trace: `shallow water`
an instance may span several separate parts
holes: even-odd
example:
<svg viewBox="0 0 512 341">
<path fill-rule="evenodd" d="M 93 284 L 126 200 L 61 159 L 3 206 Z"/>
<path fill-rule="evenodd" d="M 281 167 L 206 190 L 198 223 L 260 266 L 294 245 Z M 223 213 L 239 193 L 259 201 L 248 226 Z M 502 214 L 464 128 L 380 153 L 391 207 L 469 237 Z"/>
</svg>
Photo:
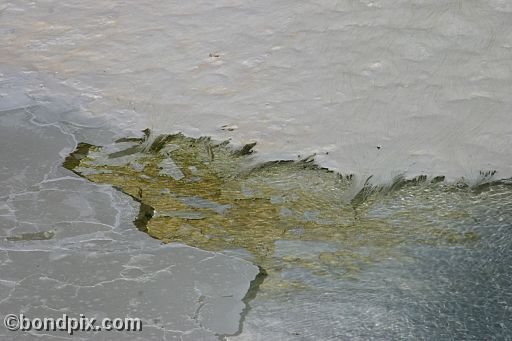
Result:
<svg viewBox="0 0 512 341">
<path fill-rule="evenodd" d="M 511 194 L 509 186 L 491 188 L 486 193 L 472 194 L 464 190 L 449 191 L 429 186 L 406 188 L 378 200 L 368 212 L 369 216 L 391 222 L 405 239 L 378 262 L 364 266 L 357 276 L 347 279 L 336 276 L 336 265 L 331 265 L 330 270 L 319 275 L 299 263 L 289 264 L 284 260 L 281 278 L 291 281 L 307 282 L 308 287 L 301 290 L 286 288 L 279 290 L 267 290 L 264 285 L 259 295 L 250 304 L 252 308 L 246 319 L 243 335 L 229 340 L 262 340 L 270 338 L 285 340 L 307 340 L 312 339 L 335 340 L 401 339 L 454 340 L 510 339 L 512 324 L 510 273 L 511 255 Z M 407 238 L 409 229 L 424 228 L 428 225 L 474 233 L 479 236 L 478 240 L 467 243 L 445 239 L 443 234 L 430 235 L 427 241 Z M 282 260 L 289 256 L 314 260 L 320 250 L 329 249 L 332 245 L 305 245 L 295 242 L 278 242 L 276 246 L 276 258 Z"/>
<path fill-rule="evenodd" d="M 419 178 L 414 181 L 398 179 L 389 187 L 367 188 L 349 202 L 342 202 L 354 180 L 316 166 L 310 159 L 277 161 L 256 165 L 250 164 L 251 147 L 238 149 L 208 138 L 196 139 L 175 135 L 158 137 L 149 145 L 145 145 L 145 138 L 128 140 L 104 147 L 82 145 L 65 160 L 66 167 L 94 182 L 112 185 L 141 203 L 141 212 L 146 218 L 138 228 L 163 242 L 180 242 L 206 250 L 239 252 L 245 250 L 240 256 L 258 265 L 265 275 L 257 286 L 245 312 L 239 332 L 228 339 L 338 340 L 343 339 L 485 339 L 489 337 L 504 339 L 510 335 L 512 326 L 510 270 L 512 241 L 512 182 L 506 181 L 472 187 L 464 183 L 450 184 L 438 179 Z"/>
</svg>

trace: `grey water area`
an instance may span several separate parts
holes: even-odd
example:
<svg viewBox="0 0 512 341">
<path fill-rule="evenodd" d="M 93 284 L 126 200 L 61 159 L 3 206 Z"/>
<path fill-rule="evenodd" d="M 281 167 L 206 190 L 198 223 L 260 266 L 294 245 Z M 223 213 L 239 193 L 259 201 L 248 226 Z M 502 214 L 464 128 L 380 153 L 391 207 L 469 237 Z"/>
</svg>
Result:
<svg viewBox="0 0 512 341">
<path fill-rule="evenodd" d="M 245 308 L 243 299 L 259 270 L 256 266 L 237 257 L 208 252 L 182 245 L 164 245 L 136 229 L 133 224 L 138 210 L 138 203 L 108 186 L 100 186 L 78 177 L 61 166 L 64 156 L 74 148 L 77 140 L 106 141 L 117 134 L 110 124 L 85 116 L 67 92 L 66 99 L 59 98 L 58 90 L 40 89 L 41 80 L 29 73 L 3 74 L 0 81 L 0 198 L 0 315 L 21 313 L 30 318 L 60 318 L 64 313 L 77 319 L 81 313 L 91 319 L 135 317 L 142 319 L 142 330 L 133 332 L 75 332 L 72 336 L 64 332 L 26 331 L 8 331 L 2 324 L 0 331 L 0 340 L 218 340 L 218 336 L 238 333 L 240 317 Z"/>
<path fill-rule="evenodd" d="M 341 280 L 333 274 L 326 276 L 315 276 L 308 268 L 290 267 L 283 270 L 283 278 L 308 283 L 310 289 L 282 291 L 278 294 L 261 293 L 250 303 L 252 308 L 245 320 L 243 335 L 228 340 L 476 340 L 512 340 L 512 235 L 511 231 L 512 213 L 511 197 L 509 189 L 501 194 L 490 191 L 471 204 L 471 216 L 454 218 L 449 225 L 459 230 L 472 231 L 482 236 L 476 245 L 446 245 L 407 243 L 396 249 L 396 254 L 368 267 L 353 280 Z M 276 259 L 292 255 L 303 257 L 314 253 L 314 249 L 330 250 L 328 244 L 287 241 L 279 241 L 276 246 Z M 371 213 L 373 217 L 390 217 L 400 211 L 413 211 L 403 200 L 408 197 L 399 195 L 375 206 Z M 457 210 L 467 204 L 438 198 L 440 211 L 434 213 L 429 209 L 417 216 L 441 216 Z M 392 218 L 398 226 L 411 223 L 409 219 Z"/>
</svg>

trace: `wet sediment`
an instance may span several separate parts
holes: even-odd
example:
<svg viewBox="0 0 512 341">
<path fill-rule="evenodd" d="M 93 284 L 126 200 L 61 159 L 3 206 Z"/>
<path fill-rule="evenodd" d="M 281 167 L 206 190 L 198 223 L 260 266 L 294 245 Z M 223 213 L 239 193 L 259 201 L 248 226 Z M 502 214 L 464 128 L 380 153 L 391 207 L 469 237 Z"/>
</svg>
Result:
<svg viewBox="0 0 512 341">
<path fill-rule="evenodd" d="M 444 213 L 439 217 L 420 214 L 412 208 L 408 211 L 396 209 L 392 216 L 384 218 L 371 211 L 400 194 L 409 197 L 408 201 L 429 205 L 425 212 L 433 212 L 442 201 L 435 199 L 440 196 L 471 202 L 483 187 L 476 191 L 456 185 L 447 185 L 438 177 L 428 180 L 425 176 L 410 180 L 399 179 L 385 191 L 366 186 L 348 203 L 344 194 L 352 187 L 352 176 L 344 176 L 317 166 L 311 157 L 298 160 L 279 160 L 253 166 L 250 158 L 255 142 L 237 149 L 224 142 L 217 142 L 205 137 L 196 139 L 181 135 L 161 135 L 151 140 L 148 130 L 143 138 L 127 138 L 119 140 L 112 146 L 102 147 L 80 143 L 64 162 L 65 167 L 94 182 L 112 185 L 141 203 L 139 215 L 134 222 L 138 229 L 164 242 L 178 242 L 211 251 L 221 251 L 229 249 L 243 249 L 250 252 L 250 258 L 269 273 L 278 272 L 284 267 L 297 266 L 309 269 L 316 275 L 333 274 L 350 277 L 382 258 L 397 254 L 397 247 L 405 243 L 474 245 L 479 239 L 478 232 L 447 226 L 443 219 L 466 219 L 472 214 L 466 209 L 456 209 Z M 312 257 L 289 256 L 275 257 L 276 241 L 293 241 L 316 242 L 329 247 L 317 249 Z"/>
</svg>

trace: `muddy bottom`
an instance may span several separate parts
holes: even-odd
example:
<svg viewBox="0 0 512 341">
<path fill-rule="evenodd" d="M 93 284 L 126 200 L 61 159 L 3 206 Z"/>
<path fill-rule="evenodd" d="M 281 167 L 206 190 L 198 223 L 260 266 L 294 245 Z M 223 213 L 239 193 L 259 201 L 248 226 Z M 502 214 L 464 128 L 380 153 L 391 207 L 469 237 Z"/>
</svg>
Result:
<svg viewBox="0 0 512 341">
<path fill-rule="evenodd" d="M 439 177 L 431 179 L 420 177 L 409 181 L 399 178 L 388 188 L 375 188 L 367 185 L 354 197 L 348 200 L 347 193 L 353 190 L 352 178 L 318 167 L 312 157 L 255 164 L 251 162 L 252 143 L 237 149 L 224 142 L 216 142 L 208 138 L 193 139 L 180 134 L 152 137 L 148 130 L 143 138 L 124 138 L 109 146 L 80 145 L 65 161 L 65 167 L 94 182 L 112 185 L 141 203 L 140 211 L 135 224 L 139 229 L 164 242 L 178 242 L 210 251 L 231 250 L 253 261 L 271 275 L 264 285 L 306 288 L 308 283 L 284 280 L 279 274 L 284 268 L 299 267 L 311 270 L 313 275 L 329 275 L 357 279 L 359 273 L 369 266 L 392 257 L 401 257 L 401 245 L 434 245 L 441 248 L 461 247 L 478 249 L 481 232 L 472 227 L 478 218 L 474 214 L 475 209 L 503 206 L 511 201 L 511 187 L 505 182 L 497 182 L 470 188 L 462 182 L 448 185 Z M 291 243 L 293 249 L 302 251 L 282 255 L 276 254 L 276 242 L 282 244 Z M 510 222 L 510 215 L 502 217 Z"/>
</svg>

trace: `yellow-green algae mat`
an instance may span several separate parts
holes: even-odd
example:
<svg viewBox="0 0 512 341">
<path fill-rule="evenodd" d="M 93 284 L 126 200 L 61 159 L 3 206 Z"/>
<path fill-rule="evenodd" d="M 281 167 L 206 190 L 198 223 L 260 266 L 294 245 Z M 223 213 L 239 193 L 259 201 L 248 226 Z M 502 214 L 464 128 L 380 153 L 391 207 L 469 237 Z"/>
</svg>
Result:
<svg viewBox="0 0 512 341">
<path fill-rule="evenodd" d="M 347 203 L 345 197 L 352 184 L 350 178 L 317 166 L 311 158 L 271 162 L 255 165 L 251 161 L 252 143 L 236 150 L 226 142 L 217 143 L 208 138 L 191 138 L 180 134 L 159 136 L 151 140 L 146 130 L 146 137 L 121 139 L 108 148 L 81 143 L 65 160 L 64 166 L 95 183 L 110 184 L 141 203 L 141 208 L 135 223 L 139 229 L 164 242 L 178 242 L 210 251 L 219 251 L 231 249 L 245 249 L 251 253 L 251 260 L 269 273 L 277 275 L 282 267 L 304 267 L 316 275 L 333 274 L 342 277 L 354 278 L 358 272 L 382 259 L 397 256 L 400 244 L 409 242 L 442 245 L 471 245 L 478 242 L 478 235 L 442 226 L 443 219 L 457 219 L 470 216 L 465 210 L 452 211 L 445 218 L 435 210 L 440 200 L 433 195 L 429 199 L 429 187 L 438 186 L 435 192 L 444 192 L 442 200 L 455 201 L 467 195 L 467 190 L 429 182 L 428 186 L 422 185 L 423 181 L 403 181 L 386 195 L 364 191 Z M 432 200 L 432 205 L 398 210 L 388 219 L 377 218 L 368 213 L 370 208 L 389 196 L 423 196 L 424 201 Z M 277 259 L 274 254 L 276 242 L 281 240 L 326 242 L 332 247 L 307 257 L 287 256 Z M 301 287 L 301 283 L 287 283 L 277 280 L 280 284 Z"/>
</svg>

